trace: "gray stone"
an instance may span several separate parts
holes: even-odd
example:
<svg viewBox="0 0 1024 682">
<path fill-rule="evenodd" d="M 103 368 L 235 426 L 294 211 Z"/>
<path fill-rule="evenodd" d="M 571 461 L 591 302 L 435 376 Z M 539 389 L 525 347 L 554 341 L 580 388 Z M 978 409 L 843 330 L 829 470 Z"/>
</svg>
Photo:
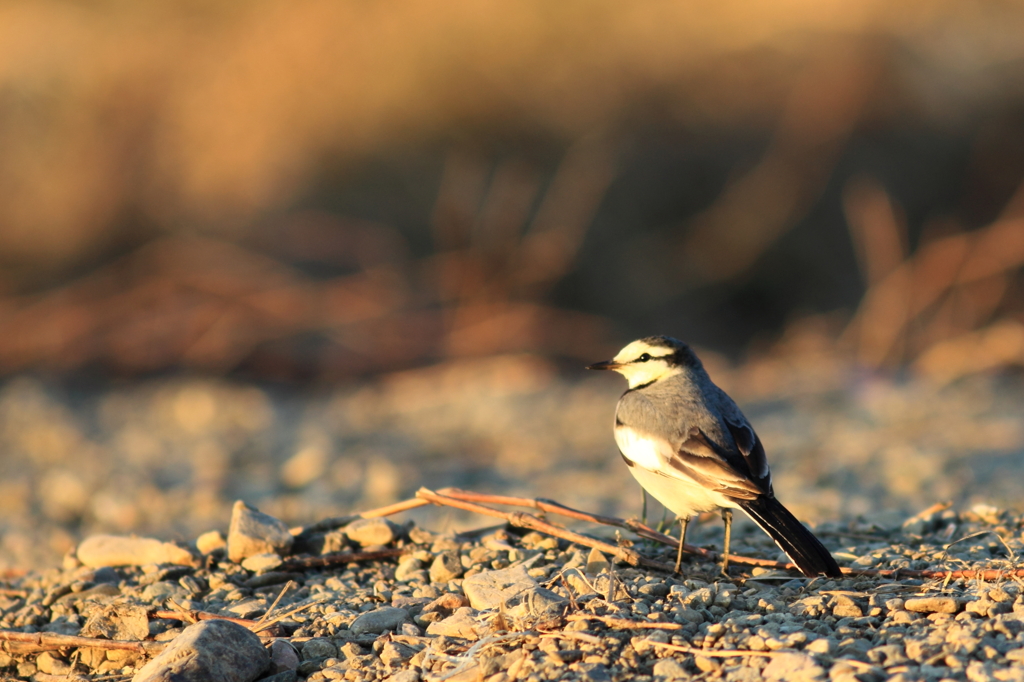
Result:
<svg viewBox="0 0 1024 682">
<path fill-rule="evenodd" d="M 395 668 L 411 658 L 417 653 L 417 649 L 404 643 L 395 641 L 391 641 L 385 643 L 379 654 L 380 661 L 390 668 Z"/>
<path fill-rule="evenodd" d="M 997 678 L 993 676 L 991 666 L 980 661 L 971 661 L 966 669 L 966 676 L 969 682 L 996 682 Z"/>
<path fill-rule="evenodd" d="M 472 640 L 479 639 L 485 630 L 475 619 L 477 611 L 469 607 L 462 607 L 449 617 L 429 624 L 426 630 L 428 635 L 441 635 Z"/>
<path fill-rule="evenodd" d="M 365 650 L 358 644 L 350 641 L 344 644 L 339 647 L 339 653 L 347 661 L 357 660 L 366 654 Z"/>
<path fill-rule="evenodd" d="M 943 613 L 952 614 L 958 611 L 959 605 L 956 599 L 951 597 L 924 597 L 920 598 L 912 598 L 905 601 L 904 608 L 908 611 L 922 613 Z"/>
<path fill-rule="evenodd" d="M 669 587 L 663 583 L 659 582 L 650 583 L 640 586 L 638 592 L 643 595 L 658 598 L 666 596 L 669 591 Z"/>
<path fill-rule="evenodd" d="M 300 662 L 300 658 L 295 646 L 286 640 L 282 639 L 275 639 L 271 644 L 269 648 L 272 663 L 276 672 L 293 671 L 297 668 Z"/>
<path fill-rule="evenodd" d="M 401 533 L 401 527 L 385 518 L 372 518 L 368 519 L 359 519 L 345 526 L 342 531 L 348 539 L 364 547 L 369 546 L 379 546 L 391 544 Z"/>
<path fill-rule="evenodd" d="M 172 598 L 178 600 L 188 598 L 188 593 L 179 583 L 172 583 L 165 581 L 160 581 L 147 586 L 144 589 L 141 596 L 144 601 L 151 603 L 163 603 Z"/>
<path fill-rule="evenodd" d="M 318 680 L 322 679 L 333 680 L 342 680 L 350 669 L 355 670 L 346 663 L 335 665 L 325 667 L 320 671 L 309 678 L 311 680 Z"/>
<path fill-rule="evenodd" d="M 76 580 L 95 583 L 111 583 L 116 584 L 123 578 L 118 571 L 111 567 L 88 568 L 84 566 L 77 571 L 75 576 Z"/>
<path fill-rule="evenodd" d="M 646 635 L 631 637 L 630 642 L 636 653 L 642 655 L 654 652 L 657 648 L 655 643 L 658 642 L 664 643 L 668 641 L 667 633 L 661 631 L 654 631 Z"/>
<path fill-rule="evenodd" d="M 63 659 L 55 652 L 44 651 L 36 657 L 35 662 L 39 672 L 50 675 L 56 675 L 69 677 L 74 672 L 67 661 Z"/>
<path fill-rule="evenodd" d="M 395 572 L 395 580 L 399 582 L 405 582 L 425 575 L 422 572 L 423 566 L 423 562 L 416 557 L 407 554 L 400 559 Z"/>
<path fill-rule="evenodd" d="M 825 678 L 825 670 L 810 656 L 803 653 L 786 653 L 775 654 L 763 671 L 764 679 L 769 680 L 783 680 L 787 682 L 819 680 Z"/>
<path fill-rule="evenodd" d="M 596 547 L 591 549 L 586 562 L 585 573 L 589 575 L 596 575 L 608 570 L 610 564 L 605 556 Z"/>
<path fill-rule="evenodd" d="M 668 679 L 685 678 L 691 677 L 684 667 L 674 659 L 668 658 L 658 661 L 653 667 L 653 674 L 658 677 L 663 677 Z"/>
<path fill-rule="evenodd" d="M 257 636 L 245 627 L 226 620 L 207 620 L 189 626 L 168 645 L 164 650 L 141 669 L 133 678 L 133 682 L 203 682 L 213 680 L 228 682 L 250 682 L 260 676 L 269 666 L 270 654 Z"/>
<path fill-rule="evenodd" d="M 736 594 L 736 589 L 725 589 L 732 586 L 724 586 L 716 593 L 713 605 L 728 609 L 731 607 Z"/>
<path fill-rule="evenodd" d="M 904 647 L 898 644 L 888 644 L 886 645 L 878 646 L 868 650 L 867 654 L 868 660 L 883 667 L 887 667 L 907 662 Z"/>
<path fill-rule="evenodd" d="M 473 608 L 481 610 L 496 609 L 509 598 L 523 591 L 537 586 L 537 582 L 528 575 L 526 566 L 521 564 L 510 568 L 491 571 L 483 571 L 464 579 L 462 586 L 464 592 Z"/>
<path fill-rule="evenodd" d="M 82 541 L 76 551 L 78 559 L 83 565 L 90 567 L 139 566 L 153 564 L 176 564 L 190 566 L 198 565 L 194 556 L 186 549 L 175 544 L 150 538 L 116 536 L 110 535 L 94 535 Z"/>
<path fill-rule="evenodd" d="M 539 587 L 533 587 L 528 589 L 521 591 L 510 597 L 504 603 L 505 613 L 514 618 L 525 620 L 531 620 L 553 618 L 561 615 L 568 600 L 549 590 Z"/>
<path fill-rule="evenodd" d="M 806 651 L 813 653 L 824 654 L 831 654 L 838 649 L 838 641 L 832 638 L 825 637 L 813 640 L 804 647 Z"/>
<path fill-rule="evenodd" d="M 248 588 L 255 589 L 271 585 L 275 585 L 285 583 L 291 580 L 300 581 L 304 579 L 304 575 L 301 573 L 282 571 L 268 571 L 254 576 L 244 581 L 243 586 Z"/>
<path fill-rule="evenodd" d="M 708 587 L 704 587 L 694 591 L 681 600 L 683 604 L 694 609 L 701 609 L 706 608 L 714 603 L 715 596 L 712 590 Z"/>
<path fill-rule="evenodd" d="M 249 557 L 267 553 L 288 554 L 294 539 L 286 525 L 278 519 L 260 512 L 241 501 L 236 501 L 233 507 L 227 543 L 228 556 L 231 561 L 238 563 Z"/>
<path fill-rule="evenodd" d="M 923 639 L 908 639 L 904 641 L 905 652 L 907 657 L 915 661 L 922 661 L 935 655 L 940 651 L 941 647 L 940 643 L 933 642 Z"/>
<path fill-rule="evenodd" d="M 80 636 L 116 640 L 143 640 L 149 637 L 149 621 L 146 607 L 130 604 L 113 604 L 94 610 L 80 630 Z"/>
<path fill-rule="evenodd" d="M 262 553 L 247 557 L 241 563 L 244 569 L 254 572 L 261 572 L 273 570 L 281 565 L 283 561 L 280 555 L 273 553 Z"/>
<path fill-rule="evenodd" d="M 904 610 L 905 600 L 899 597 L 895 598 L 888 599 L 884 602 L 885 608 L 889 611 L 895 611 Z"/>
<path fill-rule="evenodd" d="M 981 599 L 970 601 L 965 604 L 965 612 L 977 614 L 982 617 L 989 615 L 990 610 L 995 604 L 995 602 L 985 598 Z"/>
<path fill-rule="evenodd" d="M 339 651 L 336 645 L 328 639 L 318 637 L 305 641 L 301 647 L 301 656 L 303 661 L 317 660 L 331 657 L 335 657 L 339 655 Z"/>
<path fill-rule="evenodd" d="M 378 634 L 388 630 L 394 631 L 409 619 L 409 614 L 405 609 L 387 606 L 384 606 L 362 614 L 352 622 L 349 629 L 354 634 L 364 634 L 369 633 Z"/>
<path fill-rule="evenodd" d="M 677 609 L 673 612 L 680 619 L 690 623 L 699 624 L 703 623 L 705 619 L 703 613 L 695 609 L 682 607 Z"/>
<path fill-rule="evenodd" d="M 582 662 L 576 664 L 580 675 L 580 679 L 589 682 L 612 682 L 613 676 L 606 666 L 600 663 L 594 663 Z"/>
<path fill-rule="evenodd" d="M 840 618 L 851 617 L 858 618 L 864 615 L 860 606 L 851 598 L 845 595 L 836 595 L 834 600 L 832 612 L 835 617 Z"/>
<path fill-rule="evenodd" d="M 596 590 L 594 589 L 592 579 L 586 577 L 581 570 L 576 568 L 563 571 L 562 576 L 566 581 L 570 588 L 579 597 L 596 594 Z"/>
<path fill-rule="evenodd" d="M 214 530 L 201 534 L 196 540 L 196 548 L 202 554 L 206 555 L 218 550 L 226 548 L 227 544 L 226 540 L 219 530 Z"/>
<path fill-rule="evenodd" d="M 431 582 L 435 583 L 446 584 L 462 575 L 463 567 L 458 552 L 452 551 L 446 551 L 437 555 L 430 567 L 429 572 Z"/>
</svg>

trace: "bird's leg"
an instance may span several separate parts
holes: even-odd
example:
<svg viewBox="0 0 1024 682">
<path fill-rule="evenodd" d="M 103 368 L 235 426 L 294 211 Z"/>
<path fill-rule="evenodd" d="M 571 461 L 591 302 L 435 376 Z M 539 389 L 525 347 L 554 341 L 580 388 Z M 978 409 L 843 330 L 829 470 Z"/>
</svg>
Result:
<svg viewBox="0 0 1024 682">
<path fill-rule="evenodd" d="M 687 528 L 690 518 L 681 516 L 676 518 L 680 524 L 679 545 L 677 552 L 677 556 L 674 571 L 677 575 L 680 571 L 681 561 Z"/>
<path fill-rule="evenodd" d="M 646 488 L 641 487 L 642 501 L 642 510 L 641 519 L 643 524 L 647 526 L 647 504 L 648 500 Z"/>
<path fill-rule="evenodd" d="M 722 570 L 723 574 L 726 573 L 728 566 L 728 560 L 730 548 L 731 532 L 733 514 L 730 509 L 722 509 L 722 516 L 724 524 L 724 540 L 723 555 Z"/>
</svg>

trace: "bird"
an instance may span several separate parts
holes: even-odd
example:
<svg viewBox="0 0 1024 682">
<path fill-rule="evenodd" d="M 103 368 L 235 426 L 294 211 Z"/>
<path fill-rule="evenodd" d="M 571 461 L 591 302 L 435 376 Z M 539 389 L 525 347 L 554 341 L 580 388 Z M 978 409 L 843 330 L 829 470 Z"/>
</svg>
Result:
<svg viewBox="0 0 1024 682">
<path fill-rule="evenodd" d="M 591 370 L 612 370 L 625 376 L 629 386 L 616 405 L 613 435 L 623 459 L 640 485 L 680 519 L 680 556 L 689 518 L 701 513 L 721 510 L 725 525 L 722 571 L 727 570 L 733 508 L 742 510 L 773 539 L 805 576 L 841 577 L 841 569 L 821 541 L 775 498 L 771 474 L 764 449 L 756 432 L 735 402 L 712 381 L 699 358 L 687 344 L 669 336 L 649 336 L 629 343 L 612 359 L 587 366 Z"/>
</svg>

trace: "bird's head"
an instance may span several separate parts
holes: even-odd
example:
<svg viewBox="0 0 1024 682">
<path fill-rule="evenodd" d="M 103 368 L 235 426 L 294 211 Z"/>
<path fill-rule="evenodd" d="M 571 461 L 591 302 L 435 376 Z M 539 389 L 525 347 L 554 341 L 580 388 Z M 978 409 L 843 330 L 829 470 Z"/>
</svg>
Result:
<svg viewBox="0 0 1024 682">
<path fill-rule="evenodd" d="M 688 345 L 676 339 L 665 336 L 652 336 L 633 341 L 622 349 L 612 360 L 596 363 L 586 368 L 596 370 L 613 370 L 625 376 L 631 389 L 647 385 L 680 373 L 687 368 L 700 367 L 700 362 Z"/>
</svg>

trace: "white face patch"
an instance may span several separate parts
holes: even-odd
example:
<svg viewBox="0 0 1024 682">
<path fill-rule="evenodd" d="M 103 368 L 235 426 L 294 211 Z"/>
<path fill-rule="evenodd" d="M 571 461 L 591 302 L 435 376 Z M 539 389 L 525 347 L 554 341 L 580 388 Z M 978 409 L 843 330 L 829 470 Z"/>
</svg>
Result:
<svg viewBox="0 0 1024 682">
<path fill-rule="evenodd" d="M 663 468 L 666 457 L 661 452 L 666 448 L 670 448 L 666 442 L 642 435 L 627 426 L 616 426 L 614 430 L 614 438 L 622 454 L 638 466 L 653 471 L 658 471 Z"/>
<path fill-rule="evenodd" d="M 637 340 L 632 342 L 626 346 L 613 358 L 614 362 L 621 363 L 628 363 L 635 360 L 645 353 L 653 357 L 670 354 L 670 350 L 663 347 L 656 348 L 641 340 Z"/>
<path fill-rule="evenodd" d="M 613 361 L 621 365 L 614 370 L 626 377 L 630 388 L 634 388 L 676 374 L 680 371 L 677 367 L 670 366 L 664 358 L 673 354 L 673 350 L 660 346 L 653 346 L 639 339 L 627 345 L 616 355 Z"/>
</svg>

